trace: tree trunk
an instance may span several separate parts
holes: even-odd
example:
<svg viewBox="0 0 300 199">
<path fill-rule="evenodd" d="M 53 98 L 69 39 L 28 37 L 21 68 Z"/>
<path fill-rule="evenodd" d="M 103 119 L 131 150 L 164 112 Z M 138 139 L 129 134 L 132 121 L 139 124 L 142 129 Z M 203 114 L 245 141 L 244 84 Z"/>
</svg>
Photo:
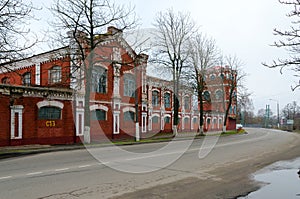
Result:
<svg viewBox="0 0 300 199">
<path fill-rule="evenodd" d="M 84 80 L 86 81 L 85 86 L 85 95 L 84 99 L 85 103 L 84 108 L 84 125 L 85 123 L 84 132 L 84 141 L 85 143 L 89 143 L 91 142 L 90 133 L 90 97 L 91 87 L 91 83 L 92 65 L 90 64 L 88 65 L 85 71 L 86 74 L 85 75 L 86 79 Z M 91 63 L 91 60 L 88 61 Z"/>
</svg>

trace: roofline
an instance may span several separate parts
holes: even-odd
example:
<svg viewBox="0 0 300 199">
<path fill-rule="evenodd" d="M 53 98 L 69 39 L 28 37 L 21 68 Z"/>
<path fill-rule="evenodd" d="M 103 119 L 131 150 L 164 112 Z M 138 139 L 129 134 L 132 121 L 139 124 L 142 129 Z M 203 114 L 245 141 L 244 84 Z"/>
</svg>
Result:
<svg viewBox="0 0 300 199">
<path fill-rule="evenodd" d="M 13 63 L 17 63 L 25 60 L 32 59 L 32 58 L 44 55 L 48 53 L 52 53 L 58 51 L 69 48 L 69 46 L 66 46 L 59 48 L 48 51 L 47 51 L 37 54 L 24 58 L 16 60 L 15 60 L 8 62 L 1 63 L 0 66 L 3 66 L 8 65 Z"/>
</svg>

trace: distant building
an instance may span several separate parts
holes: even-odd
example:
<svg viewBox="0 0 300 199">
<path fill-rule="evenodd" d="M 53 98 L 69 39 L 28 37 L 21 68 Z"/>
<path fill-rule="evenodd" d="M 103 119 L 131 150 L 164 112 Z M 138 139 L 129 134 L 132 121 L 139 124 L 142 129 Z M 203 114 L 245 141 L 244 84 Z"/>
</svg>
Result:
<svg viewBox="0 0 300 199">
<path fill-rule="evenodd" d="M 80 142 L 84 132 L 84 109 L 85 81 L 81 79 L 83 73 L 79 69 L 75 72 L 73 65 L 74 57 L 72 53 L 73 48 L 71 39 L 70 45 L 21 60 L 3 65 L 0 77 L 0 121 L 2 125 L 0 129 L 0 146 L 32 144 L 68 144 Z M 151 134 L 161 132 L 172 132 L 173 114 L 173 95 L 171 82 L 148 76 L 146 74 L 148 56 L 144 54 L 137 55 L 120 34 L 116 36 L 112 33 L 116 28 L 108 27 L 107 38 L 100 44 L 97 53 L 111 61 L 103 61 L 96 64 L 92 73 L 92 79 L 90 103 L 91 123 L 91 141 L 102 140 L 104 136 L 110 139 L 119 139 L 133 137 L 135 133 L 135 125 L 134 120 L 137 114 L 141 137 L 146 137 Z M 225 79 L 221 87 L 211 85 L 207 87 L 205 96 L 209 96 L 212 101 L 206 100 L 205 105 L 205 130 L 221 130 L 224 119 L 224 108 L 216 107 L 210 102 L 215 101 L 221 104 L 220 91 L 228 92 Z M 180 89 L 179 131 L 184 132 L 197 131 L 199 127 L 199 111 L 193 105 L 194 93 L 191 88 Z M 235 102 L 228 118 L 228 129 L 235 129 L 236 102 Z M 133 60 L 138 57 L 139 61 L 137 65 L 133 65 Z M 117 58 L 119 64 L 112 61 Z M 122 66 L 120 63 L 131 63 Z M 212 72 L 208 78 L 212 78 Z M 221 75 L 216 72 L 216 76 Z"/>
</svg>

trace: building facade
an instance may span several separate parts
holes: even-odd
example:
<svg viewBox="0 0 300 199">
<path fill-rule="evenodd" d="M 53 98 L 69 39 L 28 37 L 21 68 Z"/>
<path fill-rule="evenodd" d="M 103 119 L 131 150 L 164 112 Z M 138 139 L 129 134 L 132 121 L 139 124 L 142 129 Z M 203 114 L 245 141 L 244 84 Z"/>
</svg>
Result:
<svg viewBox="0 0 300 199">
<path fill-rule="evenodd" d="M 81 68 L 74 69 L 74 63 L 75 55 L 71 53 L 74 48 L 71 37 L 70 45 L 21 60 L 3 65 L 3 69 L 0 75 L 0 122 L 3 126 L 0 130 L 0 146 L 32 144 L 67 144 L 81 142 L 84 135 L 85 99 L 86 89 L 85 80 Z M 135 136 L 137 125 L 142 138 L 161 132 L 168 133 L 172 132 L 173 114 L 172 106 L 173 102 L 172 82 L 152 77 L 146 75 L 148 55 L 142 54 L 137 55 L 120 34 L 112 34 L 116 29 L 110 26 L 106 34 L 107 38 L 101 42 L 95 52 L 100 57 L 94 65 L 91 77 L 89 104 L 91 118 L 90 123 L 91 131 L 89 136 L 92 142 L 107 139 L 121 139 Z M 182 132 L 198 131 L 199 126 L 199 112 L 195 103 L 194 93 L 192 89 L 186 87 L 180 90 L 178 98 L 180 102 L 178 130 Z M 221 130 L 224 119 L 224 109 L 213 106 L 207 101 L 205 111 L 205 130 Z M 232 121 L 229 117 L 228 129 L 232 128 L 233 122 L 235 127 L 233 110 Z M 207 92 L 212 96 L 218 90 L 208 87 Z M 222 85 L 222 89 L 226 92 L 226 84 Z"/>
</svg>

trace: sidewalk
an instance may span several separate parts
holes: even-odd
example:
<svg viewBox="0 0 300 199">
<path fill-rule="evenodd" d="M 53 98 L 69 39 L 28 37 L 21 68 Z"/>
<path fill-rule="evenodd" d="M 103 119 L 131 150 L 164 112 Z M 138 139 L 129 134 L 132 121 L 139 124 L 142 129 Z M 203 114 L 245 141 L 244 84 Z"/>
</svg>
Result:
<svg viewBox="0 0 300 199">
<path fill-rule="evenodd" d="M 176 140 L 195 139 L 200 139 L 204 137 L 196 133 L 183 132 L 185 133 L 179 133 L 174 139 L 171 134 L 159 135 L 153 137 L 147 138 L 142 138 L 140 142 L 137 142 L 133 140 L 125 140 L 115 141 L 104 143 L 99 143 L 85 144 L 87 145 L 81 144 L 58 145 L 32 145 L 12 146 L 0 147 L 0 159 L 23 156 L 26 155 L 30 155 L 34 154 L 51 152 L 73 150 L 84 149 L 87 147 L 103 147 L 115 145 L 128 145 L 141 144 L 161 142 L 167 142 L 173 140 L 178 141 Z M 210 132 L 205 135 L 219 135 L 221 132 Z"/>
</svg>

